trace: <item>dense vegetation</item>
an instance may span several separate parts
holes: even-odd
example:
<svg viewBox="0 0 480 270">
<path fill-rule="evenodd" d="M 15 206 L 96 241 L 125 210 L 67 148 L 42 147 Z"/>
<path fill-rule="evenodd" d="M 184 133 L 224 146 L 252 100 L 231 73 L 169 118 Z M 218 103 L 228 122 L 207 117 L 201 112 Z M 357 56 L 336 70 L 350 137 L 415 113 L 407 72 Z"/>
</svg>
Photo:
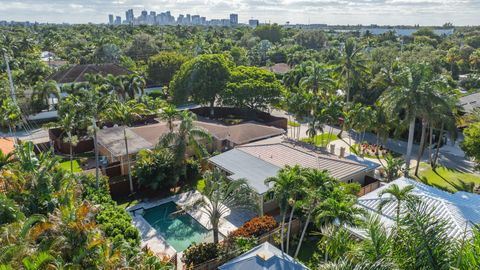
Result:
<svg viewBox="0 0 480 270">
<path fill-rule="evenodd" d="M 211 135 L 194 125 L 195 114 L 177 111 L 175 106 L 193 102 L 213 107 L 221 105 L 263 110 L 282 109 L 308 126 L 306 142 L 325 147 L 335 136 L 333 126 L 347 133 L 353 133 L 356 141 L 362 143 L 367 133 L 376 134 L 378 146 L 393 135 L 408 140 L 405 162 L 387 155 L 385 169 L 388 182 L 398 177 L 400 169 L 409 175 L 414 141 L 419 144 L 415 174 L 418 174 L 421 157 L 427 149 L 431 168 L 437 170 L 440 151 L 432 151 L 434 145 L 442 145 L 446 136 L 455 138 L 458 126 L 466 126 L 463 147 L 466 153 L 479 162 L 479 111 L 465 115 L 457 109 L 458 98 L 477 91 L 480 86 L 480 29 L 460 27 L 452 37 L 438 36 L 429 28 L 420 28 L 410 37 L 397 37 L 391 32 L 376 36 L 354 32 L 339 33 L 286 28 L 276 25 L 267 25 L 254 28 L 226 28 L 75 25 L 77 26 L 36 25 L 31 27 L 1 27 L 0 124 L 8 133 L 27 127 L 22 120 L 29 114 L 58 108 L 59 120 L 51 125 L 62 128 L 62 140 L 70 145 L 70 172 L 58 168 L 58 159 L 48 152 L 36 155 L 31 144 L 20 145 L 12 156 L 0 155 L 0 182 L 6 185 L 6 192 L 0 196 L 1 250 L 0 263 L 13 269 L 40 267 L 109 269 L 116 268 L 161 269 L 167 265 L 139 248 L 139 233 L 132 225 L 130 216 L 111 199 L 104 179 L 74 175 L 72 148 L 84 138 L 95 138 L 99 125 L 120 125 L 124 134 L 130 190 L 135 191 L 133 178 L 137 178 L 141 186 L 156 190 L 174 187 L 191 173 L 206 169 L 207 147 L 211 141 Z M 325 269 L 478 269 L 479 231 L 475 229 L 472 238 L 457 242 L 446 237 L 444 224 L 430 213 L 405 190 L 390 190 L 397 202 L 399 214 L 395 227 L 390 234 L 373 218 L 365 222 L 355 205 L 358 186 L 340 183 L 325 172 L 297 167 L 286 167 L 275 177 L 266 180 L 274 185 L 272 195 L 279 205 L 282 218 L 279 244 L 281 249 L 297 258 L 312 230 L 319 231 L 318 251 L 310 258 L 313 266 Z M 243 181 L 228 182 L 220 171 L 205 172 L 204 199 L 197 202 L 207 208 L 214 232 L 214 243 L 192 246 L 186 253 L 186 263 L 199 263 L 227 252 L 219 245 L 218 224 L 227 211 L 224 206 L 241 208 L 254 207 L 250 191 Z M 87 76 L 87 82 L 57 87 L 56 82 L 45 79 L 56 70 L 40 60 L 40 51 L 49 51 L 70 64 L 116 63 L 135 72 L 127 76 Z M 157 149 L 141 153 L 136 160 L 130 160 L 127 127 L 140 123 L 152 115 L 166 121 L 169 130 L 159 141 Z M 254 245 L 259 233 L 272 229 L 273 223 L 256 220 L 244 226 L 229 248 L 243 250 Z M 359 242 L 351 239 L 343 225 L 367 228 L 368 240 Z M 295 216 L 304 223 L 299 235 L 291 236 L 291 228 L 282 225 Z M 274 73 L 264 69 L 277 63 L 286 63 L 290 70 L 284 74 Z M 11 99 L 7 63 L 12 71 L 17 101 Z M 299 125 L 292 121 L 291 137 L 300 139 Z M 159 91 L 143 96 L 146 85 L 163 87 Z M 49 98 L 62 96 L 60 92 L 66 94 L 55 107 L 49 106 Z M 192 160 L 186 157 L 190 149 L 194 152 Z"/>
</svg>

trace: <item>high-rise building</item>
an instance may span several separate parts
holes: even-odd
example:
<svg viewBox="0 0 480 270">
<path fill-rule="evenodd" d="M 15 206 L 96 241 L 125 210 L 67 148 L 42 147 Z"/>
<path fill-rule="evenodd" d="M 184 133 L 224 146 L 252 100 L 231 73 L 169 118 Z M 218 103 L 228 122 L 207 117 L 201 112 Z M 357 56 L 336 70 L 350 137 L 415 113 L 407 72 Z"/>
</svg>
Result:
<svg viewBox="0 0 480 270">
<path fill-rule="evenodd" d="M 206 25 L 206 17 L 200 17 L 200 24 L 202 25 Z"/>
<path fill-rule="evenodd" d="M 193 15 L 191 18 L 191 23 L 194 25 L 199 25 L 201 24 L 200 17 L 199 15 Z"/>
<path fill-rule="evenodd" d="M 238 14 L 230 14 L 230 25 L 234 26 L 238 25 Z"/>
<path fill-rule="evenodd" d="M 254 19 L 250 19 L 249 22 L 249 26 L 252 27 L 257 27 L 259 24 L 259 20 Z"/>
<path fill-rule="evenodd" d="M 114 15 L 112 14 L 110 14 L 108 15 L 109 19 L 109 24 L 113 24 L 114 22 Z"/>
<path fill-rule="evenodd" d="M 122 23 L 122 21 L 121 16 L 116 16 L 114 24 L 117 25 L 121 25 Z"/>
<path fill-rule="evenodd" d="M 188 25 L 192 24 L 191 23 L 191 15 L 190 14 L 186 14 L 185 20 L 184 23 Z"/>
<path fill-rule="evenodd" d="M 126 11 L 126 22 L 129 23 L 133 23 L 134 19 L 134 14 L 133 9 L 130 9 Z"/>
</svg>

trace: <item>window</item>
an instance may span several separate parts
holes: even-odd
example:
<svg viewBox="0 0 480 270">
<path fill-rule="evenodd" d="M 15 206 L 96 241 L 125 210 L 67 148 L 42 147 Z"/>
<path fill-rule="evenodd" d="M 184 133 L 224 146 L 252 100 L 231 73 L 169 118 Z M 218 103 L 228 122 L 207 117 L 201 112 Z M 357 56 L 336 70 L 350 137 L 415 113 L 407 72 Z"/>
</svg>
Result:
<svg viewBox="0 0 480 270">
<path fill-rule="evenodd" d="M 350 179 L 346 182 L 348 183 L 349 183 L 349 184 L 354 182 L 354 179 Z"/>
</svg>

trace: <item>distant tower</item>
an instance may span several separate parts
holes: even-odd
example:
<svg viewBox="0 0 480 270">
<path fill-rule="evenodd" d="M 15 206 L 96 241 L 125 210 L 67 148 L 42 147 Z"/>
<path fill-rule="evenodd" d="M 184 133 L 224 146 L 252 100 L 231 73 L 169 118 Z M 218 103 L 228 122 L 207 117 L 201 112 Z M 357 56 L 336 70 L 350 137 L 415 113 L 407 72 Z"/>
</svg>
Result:
<svg viewBox="0 0 480 270">
<path fill-rule="evenodd" d="M 133 9 L 128 9 L 130 10 L 126 11 L 126 22 L 129 23 L 133 23 L 134 19 L 134 14 Z"/>
<path fill-rule="evenodd" d="M 115 25 L 121 25 L 122 21 L 121 16 L 116 16 L 115 21 Z"/>
<path fill-rule="evenodd" d="M 114 15 L 113 14 L 109 14 L 108 16 L 109 20 L 109 24 L 112 25 L 114 22 Z"/>
<path fill-rule="evenodd" d="M 231 26 L 235 26 L 238 25 L 238 14 L 230 14 L 230 24 Z"/>
</svg>

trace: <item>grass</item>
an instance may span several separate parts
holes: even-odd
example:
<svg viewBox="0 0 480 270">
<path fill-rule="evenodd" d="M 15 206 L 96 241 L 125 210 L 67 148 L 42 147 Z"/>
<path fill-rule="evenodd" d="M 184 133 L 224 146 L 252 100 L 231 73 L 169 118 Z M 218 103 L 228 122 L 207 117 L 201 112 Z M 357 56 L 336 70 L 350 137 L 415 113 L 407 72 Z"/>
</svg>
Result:
<svg viewBox="0 0 480 270">
<path fill-rule="evenodd" d="M 71 167 L 70 166 L 70 161 L 66 161 L 61 163 L 60 164 L 60 168 L 66 170 L 66 171 L 70 171 Z M 77 160 L 73 160 L 73 172 L 81 172 L 82 170 Z"/>
<path fill-rule="evenodd" d="M 317 135 L 313 138 L 307 138 L 301 139 L 301 141 L 312 144 L 314 144 L 317 146 L 324 147 L 326 146 L 328 142 L 333 142 L 331 141 L 337 140 L 337 136 L 334 134 L 327 133 L 324 133 Z"/>
<path fill-rule="evenodd" d="M 300 127 L 300 123 L 293 121 L 289 120 L 288 122 L 288 126 L 295 127 Z"/>
<path fill-rule="evenodd" d="M 480 176 L 465 172 L 444 167 L 437 167 L 436 171 L 432 170 L 430 165 L 426 163 L 421 163 L 420 166 L 418 179 L 424 183 L 454 192 L 464 190 L 469 191 L 472 185 L 480 185 Z"/>
</svg>

